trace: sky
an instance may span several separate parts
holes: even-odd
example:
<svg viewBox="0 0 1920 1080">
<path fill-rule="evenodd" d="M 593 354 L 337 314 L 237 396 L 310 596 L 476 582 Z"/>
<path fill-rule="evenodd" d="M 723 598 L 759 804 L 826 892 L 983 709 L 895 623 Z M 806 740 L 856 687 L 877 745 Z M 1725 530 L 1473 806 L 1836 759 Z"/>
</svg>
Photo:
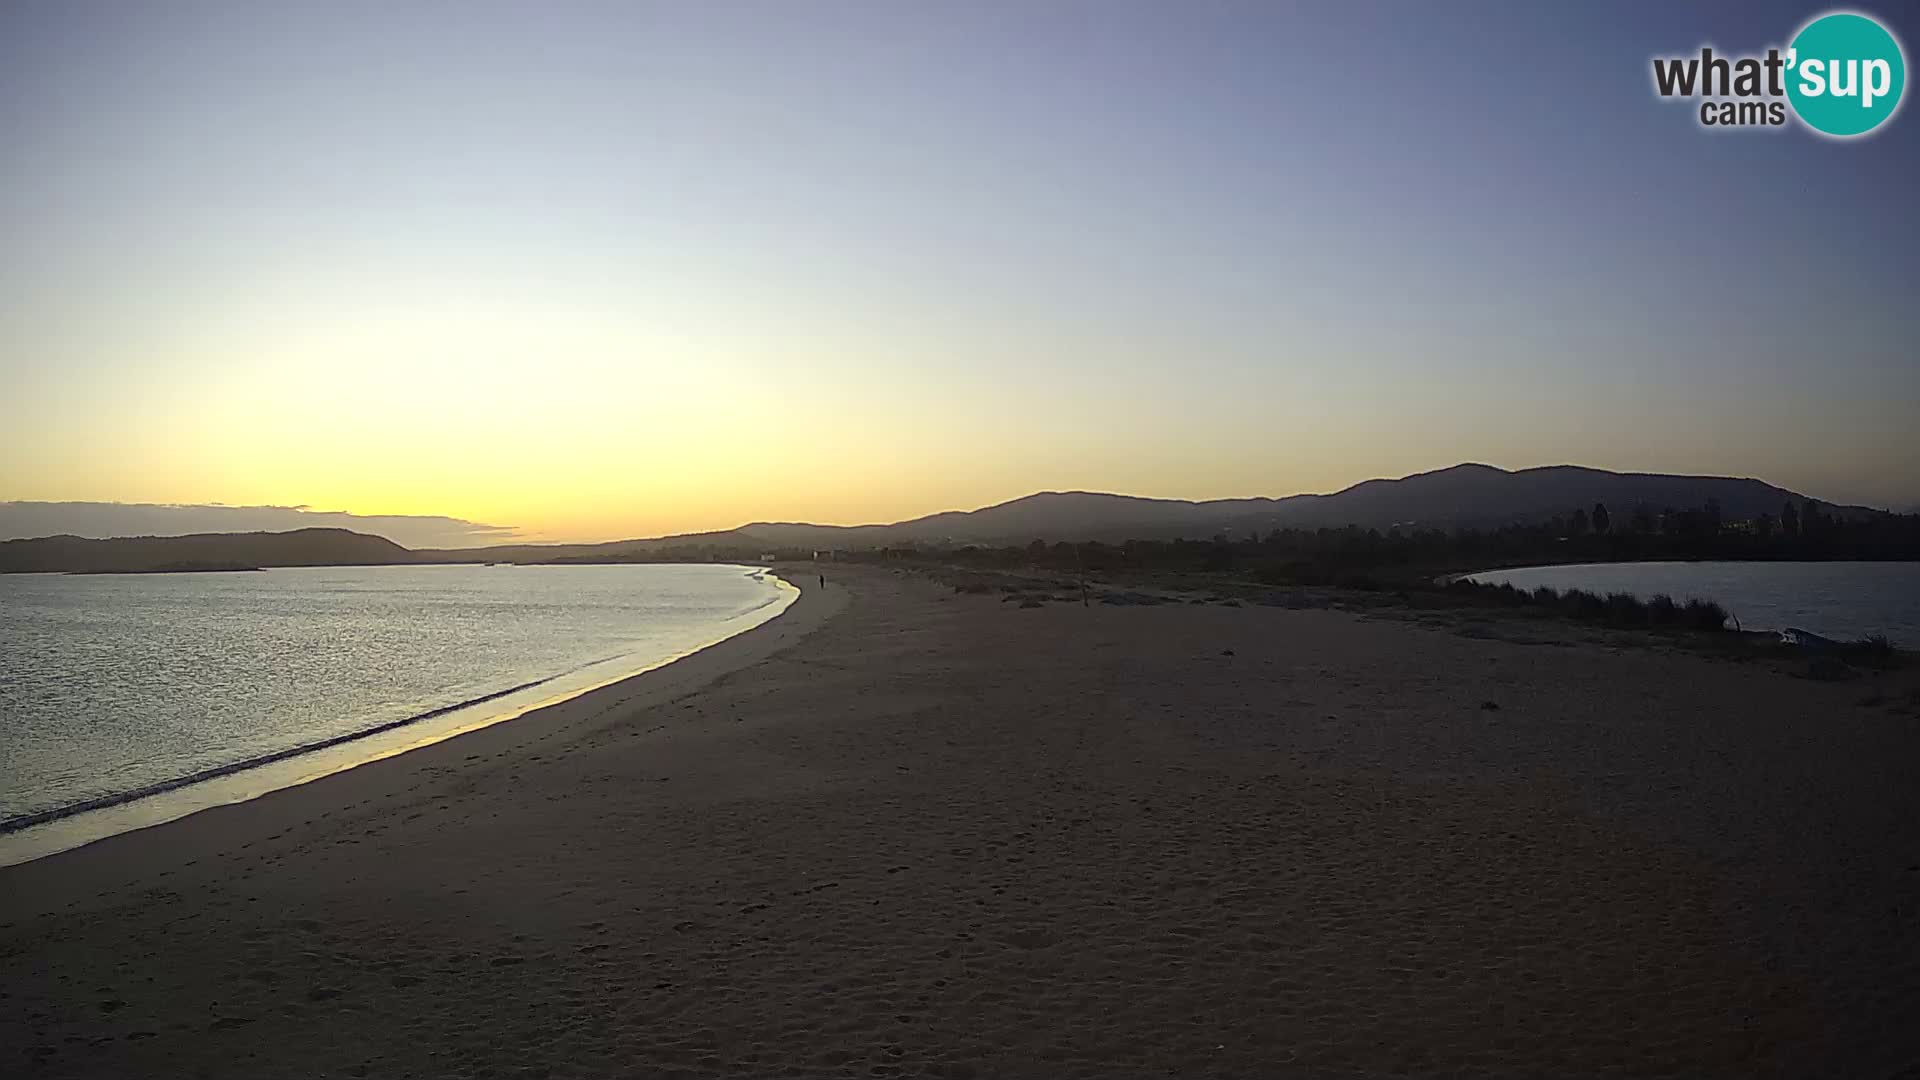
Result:
<svg viewBox="0 0 1920 1080">
<path fill-rule="evenodd" d="M 1840 143 L 1797 128 L 1714 133 L 1651 89 L 1650 57 L 1779 46 L 1823 5 L 984 2 L 139 4 L 18 0 L 0 7 L 0 500 L 299 506 L 364 515 L 437 515 L 549 540 L 595 540 L 731 527 L 752 520 L 887 521 L 1065 488 L 1187 498 L 1296 494 L 1471 461 L 1755 476 L 1832 502 L 1920 506 L 1919 114 L 1908 108 L 1872 137 Z M 1875 13 L 1914 49 L 1920 16 L 1890 4 Z"/>
</svg>

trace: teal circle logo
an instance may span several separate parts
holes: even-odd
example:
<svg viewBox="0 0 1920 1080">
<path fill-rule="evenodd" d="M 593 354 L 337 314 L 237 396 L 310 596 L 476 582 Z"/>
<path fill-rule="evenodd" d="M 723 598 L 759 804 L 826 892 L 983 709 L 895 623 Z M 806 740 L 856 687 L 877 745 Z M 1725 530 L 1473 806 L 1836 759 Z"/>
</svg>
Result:
<svg viewBox="0 0 1920 1080">
<path fill-rule="evenodd" d="M 1841 12 L 1824 15 L 1807 24 L 1790 43 L 1787 60 L 1788 74 L 1787 94 L 1796 114 L 1811 128 L 1829 136 L 1845 138 L 1868 134 L 1894 115 L 1901 103 L 1905 82 L 1905 56 L 1896 38 L 1876 20 L 1856 13 Z"/>
</svg>

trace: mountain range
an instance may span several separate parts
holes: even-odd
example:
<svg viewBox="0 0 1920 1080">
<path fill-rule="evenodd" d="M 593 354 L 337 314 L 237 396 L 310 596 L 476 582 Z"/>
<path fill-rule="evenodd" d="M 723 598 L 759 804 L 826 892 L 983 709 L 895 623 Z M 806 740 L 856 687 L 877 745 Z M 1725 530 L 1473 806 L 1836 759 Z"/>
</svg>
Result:
<svg viewBox="0 0 1920 1080">
<path fill-rule="evenodd" d="M 338 529 L 95 540 L 66 536 L 0 542 L 0 572 L 64 571 L 123 572 L 187 566 L 287 566 L 403 563 L 585 561 L 715 555 L 745 557 L 778 550 L 1024 544 L 1034 541 L 1123 541 L 1248 535 L 1277 529 L 1357 526 L 1362 528 L 1451 529 L 1543 522 L 1604 502 L 1622 523 L 1636 507 L 1685 509 L 1716 500 L 1726 521 L 1779 513 L 1786 502 L 1814 502 L 1841 518 L 1872 516 L 1883 512 L 1858 506 L 1834 506 L 1755 479 L 1617 472 L 1573 466 L 1551 466 L 1510 471 L 1478 463 L 1400 477 L 1365 481 L 1335 493 L 1202 501 L 1169 500 L 1089 492 L 1042 492 L 977 510 L 945 512 L 889 524 L 838 526 L 791 522 L 756 522 L 732 530 L 604 543 L 409 550 L 380 537 Z"/>
<path fill-rule="evenodd" d="M 755 522 L 727 532 L 589 546 L 599 551 L 636 550 L 636 546 L 747 540 L 771 548 L 851 548 L 908 545 L 1024 544 L 1036 539 L 1050 541 L 1204 538 L 1294 528 L 1344 527 L 1422 529 L 1490 528 L 1515 523 L 1541 523 L 1602 502 L 1624 518 L 1636 507 L 1692 509 L 1715 499 L 1728 521 L 1779 513 L 1786 502 L 1814 502 L 1839 516 L 1870 516 L 1881 512 L 1866 507 L 1836 506 L 1755 479 L 1617 472 L 1574 466 L 1551 466 L 1512 471 L 1471 463 L 1400 478 L 1368 480 L 1332 494 L 1197 501 L 1158 499 L 1089 492 L 1043 492 L 972 511 L 950 511 L 890 524 L 835 526 L 782 522 Z"/>
</svg>

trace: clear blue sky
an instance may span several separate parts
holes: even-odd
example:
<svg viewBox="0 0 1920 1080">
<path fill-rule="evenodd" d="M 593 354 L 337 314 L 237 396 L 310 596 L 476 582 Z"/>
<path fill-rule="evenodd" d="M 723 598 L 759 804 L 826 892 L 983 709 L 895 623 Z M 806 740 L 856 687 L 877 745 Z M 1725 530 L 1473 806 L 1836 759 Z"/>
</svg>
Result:
<svg viewBox="0 0 1920 1080">
<path fill-rule="evenodd" d="M 1112 3 L 132 4 L 23 2 L 0 17 L 0 499 L 303 503 L 362 513 L 449 514 L 569 539 L 728 526 L 748 519 L 883 520 L 1070 486 L 1184 497 L 1295 493 L 1471 460 L 1754 475 L 1833 501 L 1920 505 L 1919 114 L 1910 107 L 1871 139 L 1829 143 L 1799 129 L 1713 134 L 1650 90 L 1650 56 L 1780 45 L 1821 5 Z M 1871 8 L 1909 44 L 1920 30 L 1911 8 Z"/>
</svg>

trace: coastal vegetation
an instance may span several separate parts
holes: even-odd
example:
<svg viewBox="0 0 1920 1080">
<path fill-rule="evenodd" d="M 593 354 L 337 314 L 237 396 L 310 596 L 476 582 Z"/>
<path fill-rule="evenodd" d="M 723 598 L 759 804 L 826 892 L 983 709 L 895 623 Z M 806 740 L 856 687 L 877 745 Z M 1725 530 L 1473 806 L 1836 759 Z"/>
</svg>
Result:
<svg viewBox="0 0 1920 1080">
<path fill-rule="evenodd" d="M 1617 512 L 1603 503 L 1574 508 L 1540 524 L 1514 524 L 1494 529 L 1414 530 L 1363 528 L 1276 529 L 1264 534 L 1217 535 L 1207 540 L 1048 543 L 1037 540 L 1021 546 L 965 546 L 937 552 L 943 561 L 983 568 L 1027 567 L 1059 572 L 1226 572 L 1275 585 L 1319 585 L 1366 589 L 1443 586 L 1448 575 L 1533 565 L 1656 560 L 1920 560 L 1920 515 L 1883 514 L 1867 518 L 1843 518 L 1823 513 L 1816 504 L 1783 503 L 1780 514 L 1729 522 L 1712 502 L 1685 510 L 1641 505 Z M 849 557 L 880 560 L 929 554 L 933 549 L 911 547 L 849 553 Z"/>
<path fill-rule="evenodd" d="M 1221 535 L 1208 540 L 1048 543 L 943 550 L 907 548 L 841 553 L 844 559 L 944 566 L 957 574 L 956 589 L 1073 599 L 1082 582 L 1104 586 L 1101 602 L 1138 602 L 1152 586 L 1248 602 L 1306 606 L 1396 607 L 1418 613 L 1445 610 L 1551 618 L 1622 631 L 1646 631 L 1694 640 L 1773 648 L 1775 635 L 1746 635 L 1725 608 L 1711 599 L 1479 583 L 1464 576 L 1477 571 L 1540 565 L 1661 560 L 1908 560 L 1920 558 L 1920 514 L 1845 518 L 1825 512 L 1814 503 L 1788 504 L 1758 519 L 1728 520 L 1715 504 L 1686 508 L 1580 506 L 1540 524 L 1462 530 L 1282 529 L 1237 538 Z M 1853 642 L 1806 642 L 1793 648 L 1814 658 L 1808 673 L 1841 678 L 1843 666 L 1893 667 L 1907 658 L 1883 637 Z M 1035 594 L 1020 583 L 1038 580 L 1049 586 Z"/>
</svg>

